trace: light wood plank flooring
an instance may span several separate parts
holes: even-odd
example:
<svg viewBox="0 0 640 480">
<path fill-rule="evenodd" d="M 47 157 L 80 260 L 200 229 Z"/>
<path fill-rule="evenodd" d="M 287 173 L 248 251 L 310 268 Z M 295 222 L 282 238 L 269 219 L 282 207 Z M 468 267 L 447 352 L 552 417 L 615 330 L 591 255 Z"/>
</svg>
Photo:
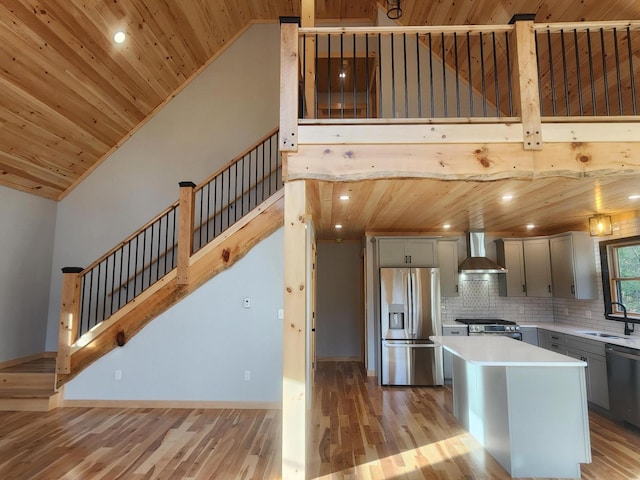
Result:
<svg viewBox="0 0 640 480">
<path fill-rule="evenodd" d="M 27 412 L 0 412 L 0 480 L 60 479 L 276 479 L 280 477 L 280 412 L 270 410 L 132 409 L 64 408 L 45 413 Z M 361 365 L 355 362 L 321 362 L 318 367 L 311 425 L 310 479 L 505 479 L 510 478 L 469 434 L 460 428 L 451 414 L 451 390 L 447 388 L 379 388 L 373 378 L 367 378 Z M 593 412 L 590 416 L 593 463 L 582 467 L 584 480 L 640 480 L 640 432 L 620 426 Z"/>
</svg>

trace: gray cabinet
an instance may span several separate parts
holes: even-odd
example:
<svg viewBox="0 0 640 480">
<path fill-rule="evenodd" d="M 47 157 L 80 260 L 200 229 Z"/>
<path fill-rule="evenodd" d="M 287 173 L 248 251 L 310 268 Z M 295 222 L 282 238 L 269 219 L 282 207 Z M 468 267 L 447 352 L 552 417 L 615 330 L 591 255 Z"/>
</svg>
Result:
<svg viewBox="0 0 640 480">
<path fill-rule="evenodd" d="M 400 267 L 404 266 L 423 267 L 437 267 L 437 253 L 436 249 L 437 241 L 434 239 L 420 238 L 378 238 L 379 267 Z"/>
<path fill-rule="evenodd" d="M 500 295 L 514 297 L 551 297 L 551 271 L 549 245 L 548 238 L 519 239 L 502 239 L 496 240 L 497 259 L 499 264 L 507 269 L 507 273 L 498 277 Z"/>
<path fill-rule="evenodd" d="M 452 377 L 452 354 L 444 349 L 443 354 L 444 376 L 445 383 L 451 383 Z M 468 330 L 466 326 L 443 326 L 443 336 L 468 336 Z"/>
<path fill-rule="evenodd" d="M 538 344 L 537 327 L 533 327 L 521 326 L 520 331 L 522 334 L 522 340 L 527 343 L 537 346 Z"/>
<path fill-rule="evenodd" d="M 539 346 L 583 361 L 587 363 L 587 367 L 585 371 L 587 393 L 588 401 L 605 409 L 609 409 L 608 383 L 606 367 L 605 343 L 599 341 L 584 339 L 581 337 L 540 329 L 538 329 L 538 336 Z"/>
<path fill-rule="evenodd" d="M 550 249 L 553 293 L 553 297 L 576 299 L 597 299 L 596 280 L 595 245 L 587 232 L 570 232 L 565 234 L 550 237 Z"/>
<path fill-rule="evenodd" d="M 440 240 L 437 244 L 438 265 L 440 269 L 441 289 L 441 295 L 444 297 L 455 297 L 459 295 L 459 276 L 458 267 L 459 263 L 458 256 L 458 244 L 457 240 Z"/>
</svg>

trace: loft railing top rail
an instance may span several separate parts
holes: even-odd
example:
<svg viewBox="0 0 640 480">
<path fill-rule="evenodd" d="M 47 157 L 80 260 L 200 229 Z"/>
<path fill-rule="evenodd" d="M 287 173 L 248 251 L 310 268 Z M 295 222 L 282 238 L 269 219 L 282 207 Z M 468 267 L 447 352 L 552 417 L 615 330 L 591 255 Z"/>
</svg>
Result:
<svg viewBox="0 0 640 480">
<path fill-rule="evenodd" d="M 534 23 L 534 30 L 538 31 L 551 32 L 570 31 L 585 32 L 588 30 L 602 29 L 606 31 L 623 28 L 624 29 L 628 28 L 633 31 L 640 30 L 640 21 L 636 20 L 621 20 L 617 21 L 604 21 L 582 22 L 566 22 L 544 23 Z"/>
<path fill-rule="evenodd" d="M 236 163 L 240 160 L 250 152 L 264 143 L 268 139 L 278 132 L 279 128 L 280 127 L 276 127 L 257 141 L 251 146 L 242 153 L 220 168 L 214 173 L 201 182 L 194 190 L 196 192 L 204 188 L 204 187 L 221 173 L 232 165 Z"/>
<path fill-rule="evenodd" d="M 419 34 L 440 33 L 448 34 L 485 33 L 497 33 L 514 31 L 515 25 L 452 25 L 448 26 L 409 26 L 387 27 L 325 27 L 299 28 L 299 35 L 312 34 L 353 34 L 357 35 L 374 34 L 380 34 L 387 35 L 399 33 Z"/>
<path fill-rule="evenodd" d="M 91 271 L 95 267 L 118 250 L 124 246 L 141 233 L 152 225 L 161 218 L 179 206 L 179 201 L 176 201 L 160 213 L 147 222 L 145 225 L 139 228 L 125 239 L 123 240 L 106 253 L 93 262 L 78 275 L 83 276 Z"/>
</svg>

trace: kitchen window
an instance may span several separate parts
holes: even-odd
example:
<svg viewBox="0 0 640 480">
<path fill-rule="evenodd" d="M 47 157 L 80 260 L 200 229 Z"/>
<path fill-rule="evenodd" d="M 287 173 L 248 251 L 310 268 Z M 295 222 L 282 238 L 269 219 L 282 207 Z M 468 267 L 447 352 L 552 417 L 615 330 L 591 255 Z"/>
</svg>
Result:
<svg viewBox="0 0 640 480">
<path fill-rule="evenodd" d="M 640 236 L 614 240 L 600 243 L 600 253 L 602 266 L 603 290 L 605 305 L 605 317 L 617 320 L 624 316 L 626 307 L 626 316 L 640 318 Z M 624 305 L 624 309 L 620 304 Z"/>
</svg>

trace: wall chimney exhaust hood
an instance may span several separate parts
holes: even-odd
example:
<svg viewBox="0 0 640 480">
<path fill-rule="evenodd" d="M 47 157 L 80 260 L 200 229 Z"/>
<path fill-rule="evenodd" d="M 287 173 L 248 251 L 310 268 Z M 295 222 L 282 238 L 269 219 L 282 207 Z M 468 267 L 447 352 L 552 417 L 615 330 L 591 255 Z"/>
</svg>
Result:
<svg viewBox="0 0 640 480">
<path fill-rule="evenodd" d="M 508 270 L 486 257 L 486 253 L 484 241 L 484 231 L 469 231 L 467 234 L 467 257 L 459 266 L 459 273 L 506 273 Z"/>
</svg>

